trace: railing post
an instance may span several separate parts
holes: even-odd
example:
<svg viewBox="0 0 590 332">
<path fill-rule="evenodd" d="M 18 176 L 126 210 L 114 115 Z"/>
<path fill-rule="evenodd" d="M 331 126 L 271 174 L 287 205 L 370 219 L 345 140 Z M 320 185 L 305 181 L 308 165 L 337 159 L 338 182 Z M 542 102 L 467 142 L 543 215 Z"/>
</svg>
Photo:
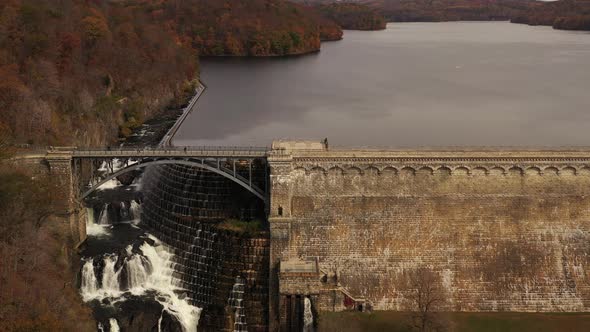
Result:
<svg viewBox="0 0 590 332">
<path fill-rule="evenodd" d="M 252 187 L 252 160 L 249 160 L 249 186 Z"/>
</svg>

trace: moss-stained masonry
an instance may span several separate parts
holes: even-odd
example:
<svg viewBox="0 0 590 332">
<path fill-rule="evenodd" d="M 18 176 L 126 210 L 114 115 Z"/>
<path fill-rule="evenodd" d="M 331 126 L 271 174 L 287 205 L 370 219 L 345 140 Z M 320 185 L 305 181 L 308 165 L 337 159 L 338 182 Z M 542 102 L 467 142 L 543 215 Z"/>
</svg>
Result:
<svg viewBox="0 0 590 332">
<path fill-rule="evenodd" d="M 311 142 L 275 142 L 269 161 L 271 169 L 271 301 L 278 293 L 277 266 L 280 260 L 318 259 L 320 270 L 328 274 L 337 273 L 340 286 L 355 298 L 363 298 L 379 310 L 410 310 L 408 275 L 418 268 L 427 268 L 436 272 L 448 299 L 447 309 L 462 311 L 588 311 L 590 307 L 589 267 L 590 237 L 590 150 L 524 151 L 490 150 L 418 151 L 332 150 Z M 271 319 L 278 319 L 278 302 L 271 302 Z"/>
</svg>

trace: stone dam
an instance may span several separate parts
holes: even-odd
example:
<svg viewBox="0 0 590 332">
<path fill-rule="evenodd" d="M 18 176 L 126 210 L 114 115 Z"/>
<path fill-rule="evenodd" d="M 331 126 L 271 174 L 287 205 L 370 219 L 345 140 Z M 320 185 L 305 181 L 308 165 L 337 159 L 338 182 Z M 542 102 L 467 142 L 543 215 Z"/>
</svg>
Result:
<svg viewBox="0 0 590 332">
<path fill-rule="evenodd" d="M 438 274 L 447 298 L 446 311 L 588 311 L 590 307 L 589 261 L 590 245 L 590 150 L 527 151 L 491 150 L 386 151 L 374 150 L 329 150 L 319 144 L 285 142 L 276 143 L 268 159 L 271 170 L 271 200 L 269 220 L 271 239 L 271 327 L 285 329 L 292 320 L 297 295 L 310 296 L 318 311 L 342 310 L 370 306 L 376 310 L 413 310 L 407 278 L 413 270 L 427 268 Z"/>
<path fill-rule="evenodd" d="M 179 274 L 196 303 L 210 306 L 222 315 L 228 311 L 226 302 L 236 278 L 240 278 L 246 303 L 243 318 L 250 330 L 301 331 L 307 302 L 315 314 L 327 311 L 356 310 L 412 310 L 410 274 L 421 269 L 428 269 L 436 275 L 446 298 L 443 310 L 463 311 L 577 312 L 590 310 L 589 258 L 590 246 L 590 149 L 484 149 L 388 150 L 328 148 L 327 144 L 309 141 L 276 141 L 264 157 L 268 173 L 267 186 L 267 204 L 227 178 L 206 169 L 184 165 L 149 166 L 144 174 L 145 188 L 142 216 L 148 227 L 161 235 L 161 239 L 176 250 L 184 268 Z M 78 167 L 75 154 L 62 151 L 22 161 L 61 179 L 61 185 L 70 188 L 69 210 L 79 210 L 77 178 L 86 167 Z M 245 214 L 264 217 L 268 233 L 258 239 L 240 239 L 229 233 L 215 231 L 215 222 Z M 84 221 L 71 222 L 73 237 L 84 241 Z M 223 318 L 203 315 L 213 330 L 224 326 Z M 186 250 L 197 233 L 206 235 L 196 249 Z"/>
</svg>

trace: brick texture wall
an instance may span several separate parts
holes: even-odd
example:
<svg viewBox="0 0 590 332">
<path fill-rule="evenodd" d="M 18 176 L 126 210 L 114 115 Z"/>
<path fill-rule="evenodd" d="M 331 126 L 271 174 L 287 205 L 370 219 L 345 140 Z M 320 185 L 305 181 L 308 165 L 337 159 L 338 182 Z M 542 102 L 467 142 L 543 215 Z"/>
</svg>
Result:
<svg viewBox="0 0 590 332">
<path fill-rule="evenodd" d="M 271 157 L 271 267 L 288 258 L 317 258 L 321 270 L 337 275 L 339 284 L 354 296 L 366 299 L 378 310 L 411 310 L 409 275 L 418 269 L 426 268 L 436 272 L 447 299 L 446 309 L 465 311 L 589 311 L 590 305 L 590 157 L 587 152 L 466 152 L 455 156 L 433 152 L 415 156 L 405 154 L 381 152 L 374 156 L 353 152 L 294 152 L 289 156 Z"/>
</svg>

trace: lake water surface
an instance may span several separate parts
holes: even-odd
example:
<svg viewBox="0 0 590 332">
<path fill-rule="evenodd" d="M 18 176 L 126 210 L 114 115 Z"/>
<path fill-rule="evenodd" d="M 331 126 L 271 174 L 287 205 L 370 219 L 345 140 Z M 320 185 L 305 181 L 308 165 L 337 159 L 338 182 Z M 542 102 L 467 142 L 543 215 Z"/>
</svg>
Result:
<svg viewBox="0 0 590 332">
<path fill-rule="evenodd" d="M 502 22 L 455 22 L 451 23 L 392 23 L 383 31 L 345 31 L 343 41 L 323 43 L 321 53 L 285 58 L 215 58 L 202 60 L 202 79 L 208 86 L 196 109 L 182 126 L 174 141 L 175 145 L 242 145 L 269 146 L 273 139 L 283 138 L 300 139 L 329 139 L 331 146 L 415 147 L 420 146 L 480 145 L 541 146 L 590 145 L 590 33 L 553 30 L 548 27 L 533 27 Z"/>
</svg>

